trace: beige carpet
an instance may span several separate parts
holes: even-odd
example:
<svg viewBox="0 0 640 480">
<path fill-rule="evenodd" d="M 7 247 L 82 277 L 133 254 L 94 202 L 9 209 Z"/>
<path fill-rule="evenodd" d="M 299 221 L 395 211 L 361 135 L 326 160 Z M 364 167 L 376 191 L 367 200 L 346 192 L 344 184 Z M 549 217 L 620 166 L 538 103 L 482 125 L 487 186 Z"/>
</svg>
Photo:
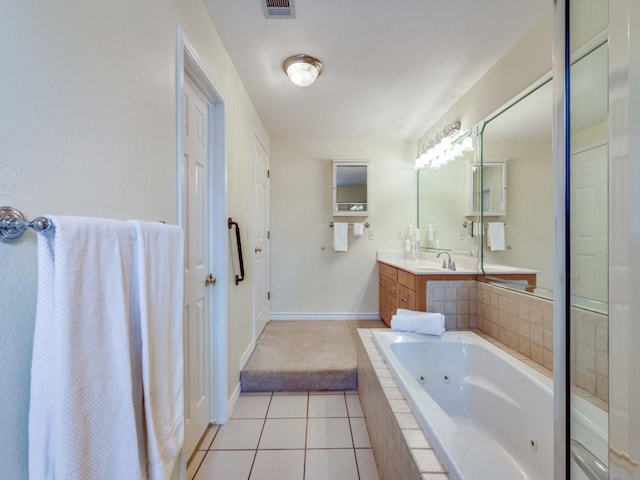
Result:
<svg viewBox="0 0 640 480">
<path fill-rule="evenodd" d="M 356 328 L 382 328 L 386 325 L 381 321 L 370 321 L 272 321 L 268 323 L 258 341 L 254 352 L 241 374 L 241 387 L 243 392 L 274 391 L 308 391 L 357 390 Z"/>
</svg>

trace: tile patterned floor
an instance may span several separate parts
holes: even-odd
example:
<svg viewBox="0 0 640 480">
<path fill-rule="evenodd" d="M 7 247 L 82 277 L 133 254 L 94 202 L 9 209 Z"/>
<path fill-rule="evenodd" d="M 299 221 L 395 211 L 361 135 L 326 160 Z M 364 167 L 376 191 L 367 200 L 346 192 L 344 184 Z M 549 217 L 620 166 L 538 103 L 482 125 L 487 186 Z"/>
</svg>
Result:
<svg viewBox="0 0 640 480">
<path fill-rule="evenodd" d="M 278 392 L 241 395 L 227 424 L 209 430 L 188 466 L 188 480 L 379 480 L 378 474 L 357 392 L 335 392 L 285 393 Z"/>
</svg>

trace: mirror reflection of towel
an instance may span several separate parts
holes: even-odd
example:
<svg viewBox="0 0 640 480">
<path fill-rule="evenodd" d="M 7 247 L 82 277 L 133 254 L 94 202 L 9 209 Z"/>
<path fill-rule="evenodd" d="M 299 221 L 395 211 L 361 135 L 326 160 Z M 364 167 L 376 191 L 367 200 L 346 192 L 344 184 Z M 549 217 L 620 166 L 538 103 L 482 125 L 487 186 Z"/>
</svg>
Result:
<svg viewBox="0 0 640 480">
<path fill-rule="evenodd" d="M 348 223 L 334 222 L 334 241 L 333 239 L 334 250 L 337 252 L 347 252 L 348 248 Z"/>
<path fill-rule="evenodd" d="M 491 251 L 500 251 L 505 250 L 505 237 L 504 222 L 489 222 L 487 232 L 487 244 Z"/>
</svg>

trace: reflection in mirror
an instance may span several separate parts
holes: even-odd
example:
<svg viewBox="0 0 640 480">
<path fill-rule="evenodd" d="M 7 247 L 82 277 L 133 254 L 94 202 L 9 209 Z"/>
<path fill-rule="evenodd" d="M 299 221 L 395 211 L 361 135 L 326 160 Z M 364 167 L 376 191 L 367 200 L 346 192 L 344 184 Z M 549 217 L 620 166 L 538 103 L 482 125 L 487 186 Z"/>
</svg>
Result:
<svg viewBox="0 0 640 480">
<path fill-rule="evenodd" d="M 606 43 L 572 65 L 571 70 L 571 263 L 571 284 L 572 304 L 578 303 L 588 308 L 606 312 L 608 299 L 608 153 L 607 92 L 607 46 Z"/>
<path fill-rule="evenodd" d="M 335 216 L 365 216 L 369 214 L 368 182 L 368 163 L 359 162 L 342 162 L 334 161 L 333 166 L 334 187 L 334 206 L 333 211 Z"/>
<path fill-rule="evenodd" d="M 457 145 L 465 144 L 465 148 L 459 151 L 458 156 L 448 162 L 437 167 L 424 167 L 418 171 L 418 223 L 421 233 L 420 245 L 424 249 L 442 249 L 476 255 L 476 240 L 473 236 L 472 223 L 475 219 L 469 215 L 469 196 L 467 192 L 470 187 L 468 178 L 470 165 L 474 164 L 474 154 L 471 134 L 467 132 L 456 139 L 452 144 Z"/>
<path fill-rule="evenodd" d="M 470 165 L 472 173 L 470 178 L 471 184 L 469 191 L 471 193 L 469 215 L 479 215 L 481 210 L 484 217 L 493 216 L 502 216 L 506 215 L 506 191 L 507 187 L 506 182 L 506 160 L 485 160 L 482 165 L 476 164 Z"/>
<path fill-rule="evenodd" d="M 553 230 L 552 131 L 552 81 L 548 80 L 487 121 L 482 132 L 482 166 L 496 158 L 509 158 L 506 173 L 506 183 L 508 190 L 508 210 L 490 218 L 483 213 L 483 266 L 485 273 L 489 274 L 501 267 L 516 267 L 536 274 L 536 284 L 535 293 L 548 297 L 552 295 L 554 270 Z M 490 235 L 494 230 L 502 234 L 503 242 L 492 246 Z M 482 188 L 489 184 L 490 177 L 483 175 Z M 516 287 L 523 288 L 523 284 Z"/>
</svg>

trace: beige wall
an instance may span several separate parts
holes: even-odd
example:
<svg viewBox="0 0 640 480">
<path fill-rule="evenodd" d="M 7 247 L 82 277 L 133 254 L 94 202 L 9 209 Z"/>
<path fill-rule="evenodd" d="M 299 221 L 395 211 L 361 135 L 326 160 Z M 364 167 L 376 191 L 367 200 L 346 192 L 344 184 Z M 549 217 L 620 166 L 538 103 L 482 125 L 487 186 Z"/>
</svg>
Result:
<svg viewBox="0 0 640 480">
<path fill-rule="evenodd" d="M 496 110 L 533 83 L 551 71 L 552 61 L 551 55 L 552 25 L 551 4 L 550 13 L 544 16 L 499 60 L 463 95 L 450 108 L 418 141 L 418 146 L 432 139 L 445 125 L 457 120 L 461 121 L 461 131 L 467 130 Z"/>
<path fill-rule="evenodd" d="M 201 0 L 181 0 L 89 2 L 67 0 L 53 3 L 11 2 L 4 5 L 0 17 L 0 58 L 4 59 L 0 75 L 0 193 L 0 204 L 18 207 L 29 217 L 45 214 L 84 215 L 125 219 L 130 218 L 176 222 L 176 26 L 181 25 L 226 103 L 226 151 L 228 160 L 229 214 L 246 226 L 251 218 L 251 198 L 252 144 L 254 132 L 269 140 Z M 30 232 L 17 244 L 0 244 L 0 359 L 2 408 L 0 412 L 0 464 L 3 478 L 27 479 L 27 419 L 32 341 L 36 299 L 36 235 Z M 230 389 L 237 385 L 239 357 L 251 342 L 251 265 L 247 266 L 249 278 L 241 287 L 229 286 L 229 335 Z"/>
<path fill-rule="evenodd" d="M 505 238 L 507 249 L 503 251 L 492 252 L 484 245 L 485 262 L 539 270 L 537 285 L 552 290 L 554 277 L 553 210 L 552 153 L 550 140 L 524 140 L 522 141 L 498 141 L 486 142 L 485 158 L 507 158 L 507 215 L 503 217 L 487 217 L 488 221 L 505 221 Z"/>
<path fill-rule="evenodd" d="M 271 149 L 271 318 L 362 318 L 378 315 L 378 285 L 376 265 L 376 250 L 401 250 L 401 241 L 396 239 L 396 231 L 416 222 L 416 172 L 413 166 L 415 151 L 414 142 L 346 139 L 273 139 Z M 370 159 L 370 190 L 371 212 L 368 217 L 332 217 L 332 158 Z M 333 231 L 328 225 L 332 221 L 367 222 L 371 225 L 362 237 L 356 239 L 350 232 L 348 253 L 333 252 Z M 369 232 L 374 234 L 374 240 L 369 240 Z"/>
</svg>

